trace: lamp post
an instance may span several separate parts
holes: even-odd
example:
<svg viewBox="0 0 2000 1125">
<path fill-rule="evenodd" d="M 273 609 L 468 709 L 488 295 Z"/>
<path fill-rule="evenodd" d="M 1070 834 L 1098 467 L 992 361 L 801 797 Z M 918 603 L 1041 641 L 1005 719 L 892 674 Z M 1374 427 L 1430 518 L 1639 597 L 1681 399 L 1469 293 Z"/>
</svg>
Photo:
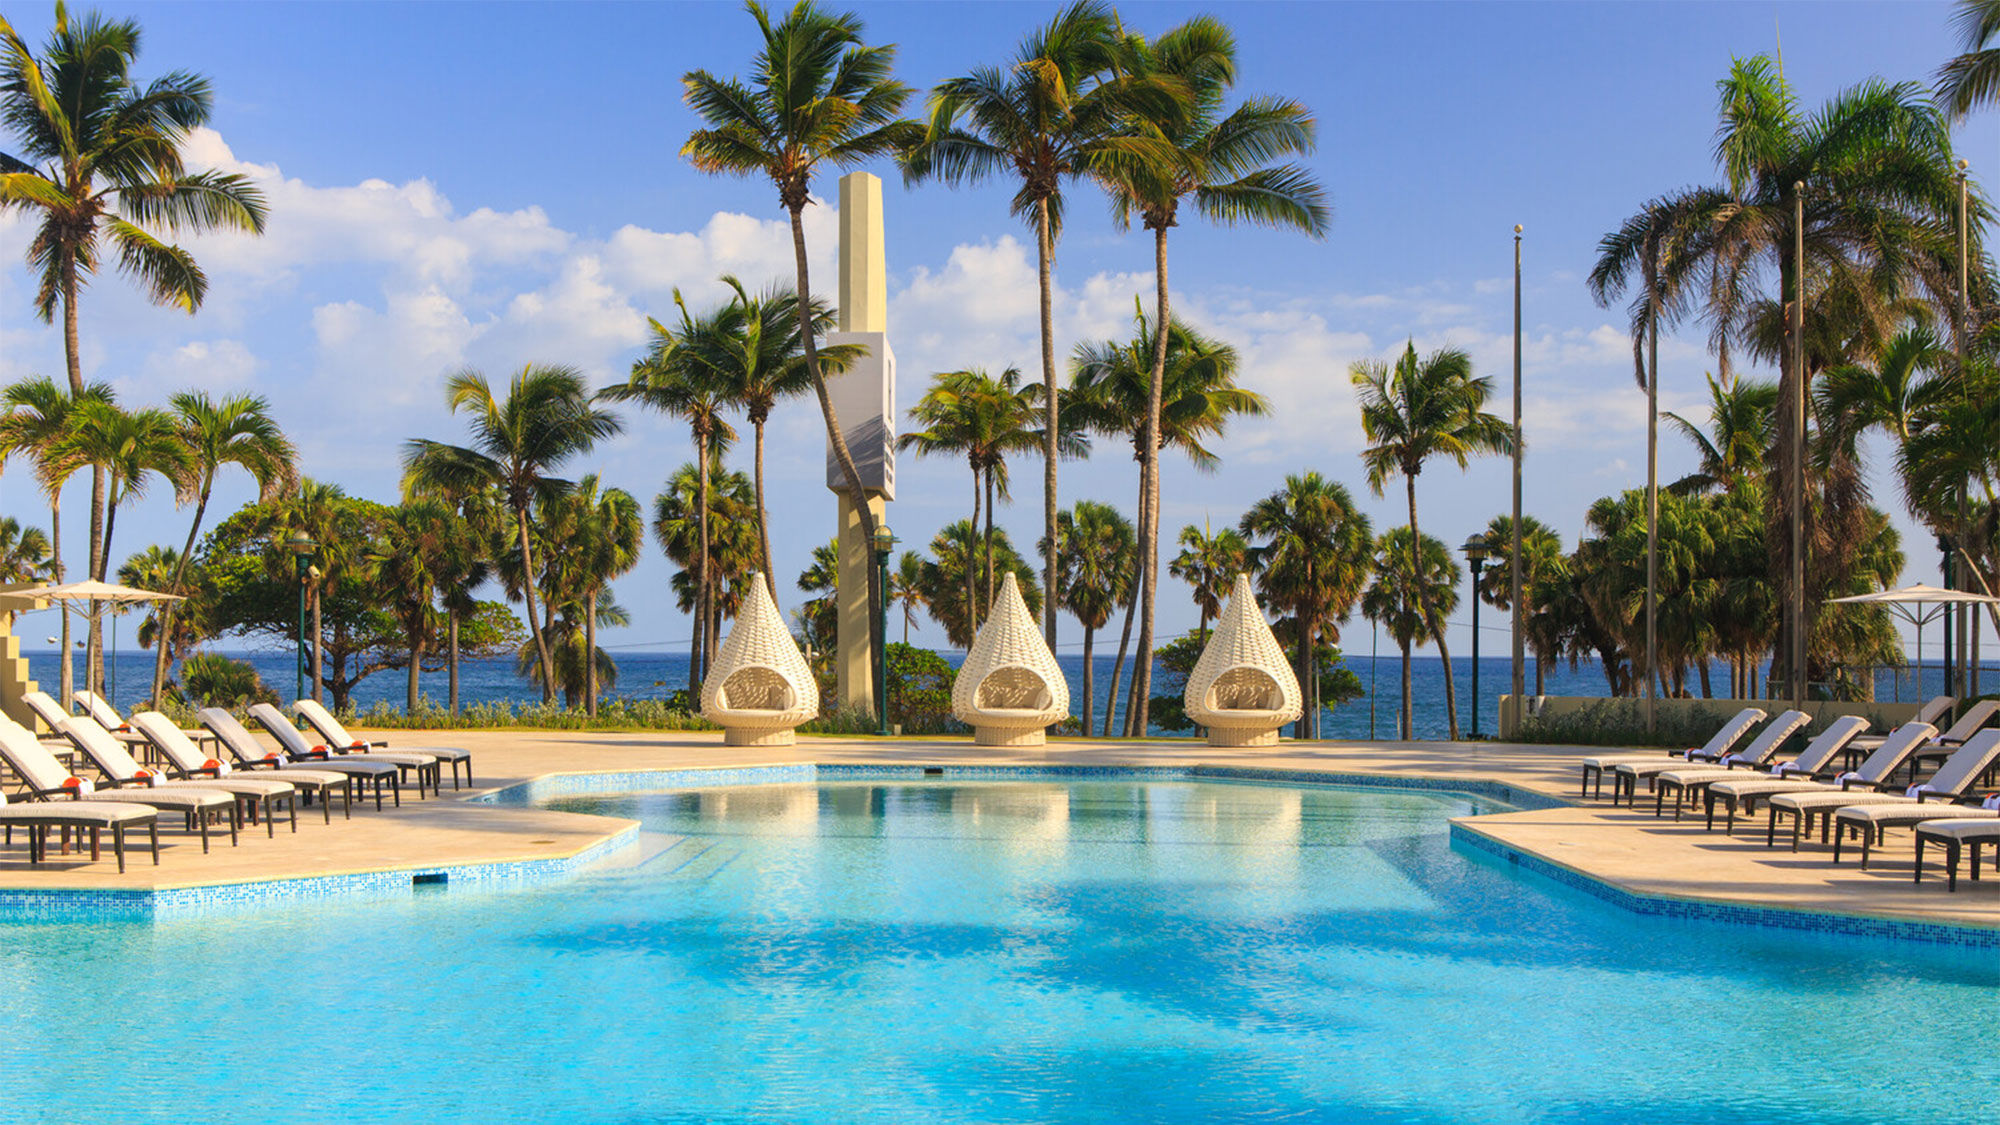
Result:
<svg viewBox="0 0 2000 1125">
<path fill-rule="evenodd" d="M 887 705 L 887 683 L 886 642 L 888 611 L 888 562 L 897 541 L 886 524 L 878 524 L 873 539 L 873 549 L 878 570 L 878 587 L 881 591 L 874 628 L 875 699 L 878 722 L 878 734 L 886 736 L 891 733 Z"/>
<path fill-rule="evenodd" d="M 1479 679 L 1479 581 L 1484 564 L 1490 553 L 1489 543 L 1483 536 L 1475 534 L 1467 539 L 1461 548 L 1469 559 L 1472 584 L 1472 686 L 1471 737 L 1477 740 L 1480 736 L 1479 720 L 1480 708 Z"/>
<path fill-rule="evenodd" d="M 293 532 L 285 541 L 285 547 L 293 555 L 298 586 L 298 617 L 297 646 L 295 656 L 295 699 L 306 698 L 305 686 L 307 612 L 306 593 L 312 557 L 316 549 L 316 542 L 302 530 Z M 299 722 L 303 726 L 302 717 Z"/>
</svg>

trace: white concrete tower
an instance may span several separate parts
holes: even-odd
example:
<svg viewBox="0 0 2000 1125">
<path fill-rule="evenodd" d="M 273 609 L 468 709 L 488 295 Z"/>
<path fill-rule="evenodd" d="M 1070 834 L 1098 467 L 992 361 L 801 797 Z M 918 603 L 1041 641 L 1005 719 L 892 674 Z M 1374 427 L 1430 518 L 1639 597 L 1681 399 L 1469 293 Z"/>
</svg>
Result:
<svg viewBox="0 0 2000 1125">
<path fill-rule="evenodd" d="M 868 172 L 854 172 L 840 179 L 838 302 L 838 330 L 827 337 L 829 343 L 861 344 L 870 352 L 843 374 L 827 376 L 828 392 L 878 526 L 885 520 L 885 503 L 894 499 L 896 418 L 895 359 L 887 338 L 886 289 L 881 180 Z M 864 540 L 861 518 L 847 494 L 845 479 L 830 444 L 826 454 L 826 484 L 837 496 L 838 518 L 838 649 L 835 660 L 838 699 L 844 705 L 874 711 L 874 692 L 870 657 L 871 625 L 868 610 L 868 569 L 874 565 L 872 546 Z"/>
</svg>

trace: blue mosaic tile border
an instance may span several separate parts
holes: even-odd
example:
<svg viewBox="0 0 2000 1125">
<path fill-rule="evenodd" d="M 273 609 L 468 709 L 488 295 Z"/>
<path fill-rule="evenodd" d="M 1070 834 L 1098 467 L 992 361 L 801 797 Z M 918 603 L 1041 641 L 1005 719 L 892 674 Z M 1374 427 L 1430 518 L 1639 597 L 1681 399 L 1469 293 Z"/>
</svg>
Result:
<svg viewBox="0 0 2000 1125">
<path fill-rule="evenodd" d="M 541 859 L 408 867 L 392 870 L 196 886 L 125 890 L 67 889 L 0 891 L 0 916 L 12 921 L 42 922 L 127 920 L 140 921 L 205 914 L 267 905 L 339 897 L 382 897 L 411 894 L 419 882 L 440 882 L 447 886 L 493 887 L 561 879 L 638 842 L 638 826 L 631 825 L 572 855 Z"/>
<path fill-rule="evenodd" d="M 1513 847 L 1460 823 L 1452 823 L 1449 834 L 1454 848 L 1480 853 L 1520 870 L 1557 883 L 1633 913 L 1674 919 L 1769 927 L 1834 935 L 1894 939 L 1978 950 L 2000 950 L 2000 929 L 1798 910 L 1756 905 L 1638 894 Z"/>
</svg>

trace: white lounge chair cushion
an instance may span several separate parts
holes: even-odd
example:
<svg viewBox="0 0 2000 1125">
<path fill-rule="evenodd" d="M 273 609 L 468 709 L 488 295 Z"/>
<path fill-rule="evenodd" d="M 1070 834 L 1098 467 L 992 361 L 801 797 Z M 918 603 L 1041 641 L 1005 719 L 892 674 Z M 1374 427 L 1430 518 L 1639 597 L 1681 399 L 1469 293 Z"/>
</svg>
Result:
<svg viewBox="0 0 2000 1125">
<path fill-rule="evenodd" d="M 2000 840 L 2000 818 L 1979 818 L 1966 817 L 1926 822 L 1917 827 L 1917 831 L 1924 836 L 1956 839 L 1962 843 L 1971 840 Z"/>
<path fill-rule="evenodd" d="M 1864 824 L 1874 827 L 1919 823 L 1924 821 L 2000 817 L 2000 812 L 1936 803 L 1906 802 L 1863 805 L 1843 808 L 1835 815 L 1840 822 Z"/>
<path fill-rule="evenodd" d="M 1848 791 L 1829 790 L 1820 792 L 1785 793 L 1771 797 L 1770 805 L 1801 812 L 1835 809 L 1851 805 L 1878 804 L 1891 804 L 1911 802 L 1910 798 L 1898 795 L 1860 790 Z"/>
</svg>

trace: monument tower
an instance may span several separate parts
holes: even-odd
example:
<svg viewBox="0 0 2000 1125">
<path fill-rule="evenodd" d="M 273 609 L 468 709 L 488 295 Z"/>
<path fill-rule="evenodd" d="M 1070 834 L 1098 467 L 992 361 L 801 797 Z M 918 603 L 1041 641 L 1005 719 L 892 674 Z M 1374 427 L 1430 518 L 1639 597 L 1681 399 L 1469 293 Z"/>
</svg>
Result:
<svg viewBox="0 0 2000 1125">
<path fill-rule="evenodd" d="M 895 360 L 886 335 L 886 281 L 880 178 L 858 171 L 839 179 L 838 331 L 829 334 L 828 343 L 862 345 L 868 351 L 843 374 L 827 377 L 827 390 L 878 526 L 884 523 L 886 502 L 894 499 L 896 417 Z M 830 443 L 826 452 L 826 485 L 837 495 L 838 533 L 836 693 L 841 705 L 874 712 L 874 689 L 871 665 L 872 626 L 868 597 L 869 571 L 874 565 L 872 546 L 864 537 L 862 521 L 848 493 L 846 480 Z"/>
</svg>

